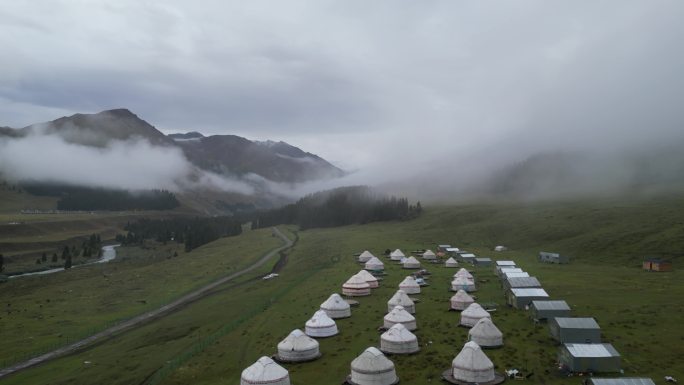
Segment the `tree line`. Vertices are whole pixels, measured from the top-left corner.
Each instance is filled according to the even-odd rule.
[[[331,227],[355,224],[363,224],[377,221],[406,220],[417,216],[423,210],[419,201],[414,205],[410,204],[407,198],[399,198],[376,193],[369,186],[352,186],[311,194],[293,203],[280,208],[260,212],[255,214],[252,220],[252,228],[262,228],[282,224],[297,224],[302,229],[318,227]]]
[[[124,190],[118,190],[51,184],[26,184],[21,186],[28,192],[34,195],[59,197],[57,204],[57,210],[74,211],[80,211],[103,210],[112,211],[135,210],[167,210],[177,208],[180,204],[174,194],[165,190],[150,190],[135,192]]]
[[[198,247],[223,237],[234,236],[242,233],[242,219],[234,217],[221,216],[217,217],[174,218],[168,219],[140,219],[134,222],[128,222],[124,228],[127,232],[126,234],[117,234],[116,241],[124,245],[140,245],[146,240],[154,240],[162,243],[175,242],[184,244],[186,251],[190,251]]]

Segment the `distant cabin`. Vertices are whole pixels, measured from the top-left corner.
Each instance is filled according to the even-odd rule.
[[[541,288],[512,288],[507,293],[507,303],[512,306],[518,309],[523,309],[527,306],[533,301],[538,300],[544,300],[549,299],[549,295]]]
[[[492,260],[489,258],[475,258],[473,264],[476,266],[492,266],[493,264]]]
[[[566,264],[570,262],[570,258],[568,256],[557,254],[559,253],[540,252],[538,256],[539,263],[540,262],[552,263],[561,264]]]
[[[551,336],[560,343],[601,343],[601,330],[597,322],[592,318],[570,317],[555,317],[548,320],[549,329]]]
[[[497,267],[497,272],[499,277],[502,278],[504,277],[506,273],[521,273],[525,272],[522,269],[514,267],[507,267],[501,268]]]
[[[536,320],[549,320],[555,317],[571,317],[571,309],[565,300],[539,300],[541,301],[534,300],[530,305],[531,317]]]
[[[445,251],[449,256],[453,257],[457,256],[460,251],[460,249],[456,247],[450,247],[445,250]]]
[[[439,246],[438,244],[437,250],[440,252],[447,252],[448,250],[448,249],[452,248],[452,246],[448,244],[440,244]]]
[[[588,385],[655,385],[654,381],[650,378],[630,378],[588,378]]]
[[[659,259],[650,259],[643,262],[643,269],[647,271],[660,272],[665,272],[672,271],[673,269],[671,261],[667,261]]]
[[[611,344],[604,343],[596,344],[580,344],[566,343],[561,346],[559,351],[558,360],[563,367],[572,372],[619,372],[621,369],[621,362],[620,355]]]
[[[473,264],[476,258],[476,255],[471,253],[460,253],[458,258],[461,262]]]

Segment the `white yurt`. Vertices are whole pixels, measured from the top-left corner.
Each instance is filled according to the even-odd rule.
[[[370,347],[351,362],[351,373],[348,382],[355,385],[390,385],[398,383],[399,379],[396,374],[395,367],[392,361],[385,357],[381,351],[374,347]]]
[[[390,254],[390,259],[394,261],[400,261],[406,255],[399,249],[397,249],[391,253]]]
[[[325,311],[321,310],[317,310],[314,314],[311,319],[308,320],[305,325],[305,332],[308,336],[315,337],[327,337],[332,336],[338,334],[337,326],[334,320],[327,315]]]
[[[413,276],[407,276],[399,285],[399,289],[403,290],[406,294],[418,294],[422,291],[419,285]]]
[[[396,324],[402,324],[409,330],[414,330],[417,328],[416,321],[415,317],[406,311],[401,305],[394,307],[384,318],[384,326],[387,330]]]
[[[420,266],[420,262],[415,258],[416,257],[410,256],[403,262],[403,268],[406,269],[419,269],[421,265]]]
[[[354,275],[342,285],[342,293],[347,296],[366,296],[371,294],[371,288],[367,281],[357,275]]]
[[[379,287],[379,282],[377,278],[367,271],[365,270],[360,270],[357,274],[360,278],[366,281],[369,285],[371,289]]]
[[[422,254],[422,258],[426,260],[435,260],[436,258],[436,254],[431,250],[427,250]]]
[[[469,340],[475,342],[481,347],[490,348],[499,347],[503,345],[503,334],[494,324],[491,319],[486,317],[480,319],[469,331]]]
[[[405,310],[411,314],[415,314],[415,305],[414,301],[409,298],[408,296],[403,290],[399,289],[391,298],[387,303],[388,307],[388,312],[392,310],[396,306],[402,306]]]
[[[316,340],[308,336],[299,329],[295,329],[282,341],[277,346],[277,359],[284,362],[301,362],[310,361],[320,357],[319,344]]]
[[[377,271],[384,270],[384,265],[382,261],[376,257],[373,257],[365,263],[365,269]]]
[[[264,384],[281,385],[290,385],[289,374],[287,370],[276,363],[270,358],[265,356],[258,359],[254,364],[242,371],[240,385]]]
[[[334,293],[325,301],[321,305],[319,309],[325,311],[328,316],[333,319],[346,318],[351,316],[351,309],[349,304],[338,294]]]
[[[445,261],[445,267],[450,267],[448,268],[455,267],[453,268],[458,267],[458,263],[452,256]]]
[[[381,335],[381,345],[380,350],[385,353],[394,354],[409,354],[417,352],[420,350],[418,343],[417,337],[402,324],[396,324]]]
[[[507,250],[507,247],[503,246],[504,245],[499,245],[494,248],[494,250],[498,252],[502,252]]]
[[[475,302],[474,299],[463,290],[459,290],[450,298],[450,305],[451,309],[457,310],[461,311],[464,310],[473,303]]]
[[[465,344],[461,351],[452,362],[451,374],[455,380],[468,383],[484,383],[493,382],[497,380],[494,370],[494,366],[492,362],[477,344],[471,341]]]
[[[475,282],[463,276],[458,276],[453,279],[451,283],[451,290],[454,291],[463,290],[467,292],[472,292],[476,290]]]
[[[473,275],[466,269],[464,268],[460,268],[459,271],[456,272],[453,277],[455,278],[458,277],[464,277],[469,279],[472,280],[474,279]]]
[[[367,250],[364,251],[364,252],[360,254],[358,258],[358,262],[364,263],[368,261],[375,256]]]
[[[460,325],[472,327],[482,318],[491,318],[491,315],[481,306],[477,303],[473,303],[461,312],[461,316]]]

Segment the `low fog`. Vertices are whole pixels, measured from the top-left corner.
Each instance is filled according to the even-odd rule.
[[[9,139],[0,139],[0,175],[13,182],[40,182],[115,189],[138,190],[163,189],[177,192],[189,189],[205,188],[245,194],[253,194],[253,188],[247,183],[204,171],[199,170],[188,162],[180,149],[153,145],[144,139],[118,140],[110,141],[106,147],[94,147],[67,142],[63,137],[56,134],[33,133],[25,137]]]
[[[8,58],[0,72],[0,123],[17,127],[77,112],[94,112],[124,105],[167,133],[196,130],[206,134],[234,134],[257,140],[282,140],[323,157],[351,173],[345,178],[305,184],[277,184],[251,175],[248,182],[293,198],[309,192],[347,184],[368,184],[421,199],[450,200],[478,197],[507,190],[520,199],[575,195],[629,193],[647,190],[644,186],[677,185],[683,178],[676,148],[684,144],[684,95],[683,2],[671,0],[578,2],[558,3],[530,0],[505,3],[436,1],[420,2],[373,1],[207,2],[200,6],[181,1],[121,1],[114,5],[65,1],[56,6],[48,0],[5,5],[1,10],[0,40]],[[190,170],[177,152],[118,143],[102,151],[103,169],[121,176],[110,179],[133,186],[179,187]],[[4,146],[0,150],[4,173],[19,172],[19,159],[47,164],[32,168],[37,176],[49,176],[68,168],[82,180],[107,184],[76,156],[67,155],[71,168]],[[25,143],[33,152],[50,153],[50,138],[39,138],[41,148]],[[248,189],[239,181],[227,180],[231,189]],[[136,173],[132,163],[148,165]],[[204,174],[219,184],[222,177]],[[95,150],[77,148],[67,154]]]

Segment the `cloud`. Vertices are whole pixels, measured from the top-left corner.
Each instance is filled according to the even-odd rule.
[[[13,181],[58,183],[115,189],[139,190],[162,189],[177,191],[199,187],[249,194],[253,192],[252,187],[247,183],[199,170],[189,163],[180,149],[152,145],[145,140],[113,140],[104,148],[86,146],[67,142],[61,136],[36,133],[21,138],[9,139],[0,139],[0,174]]]
[[[7,58],[0,73],[0,112],[5,125],[20,126],[76,112],[94,112],[115,107],[127,107],[165,131],[197,130],[209,134],[235,134],[255,139],[284,140],[357,172],[341,181],[391,185],[401,179],[418,191],[440,184],[447,190],[538,152],[631,149],[680,139],[684,110],[679,106],[684,98],[684,50],[678,49],[684,31],[683,2],[622,0],[556,3],[528,0],[505,3],[434,1],[287,1],[206,1],[199,5],[182,1],[118,1],[114,4],[40,0],[32,2],[12,2],[1,8],[0,42]]]

